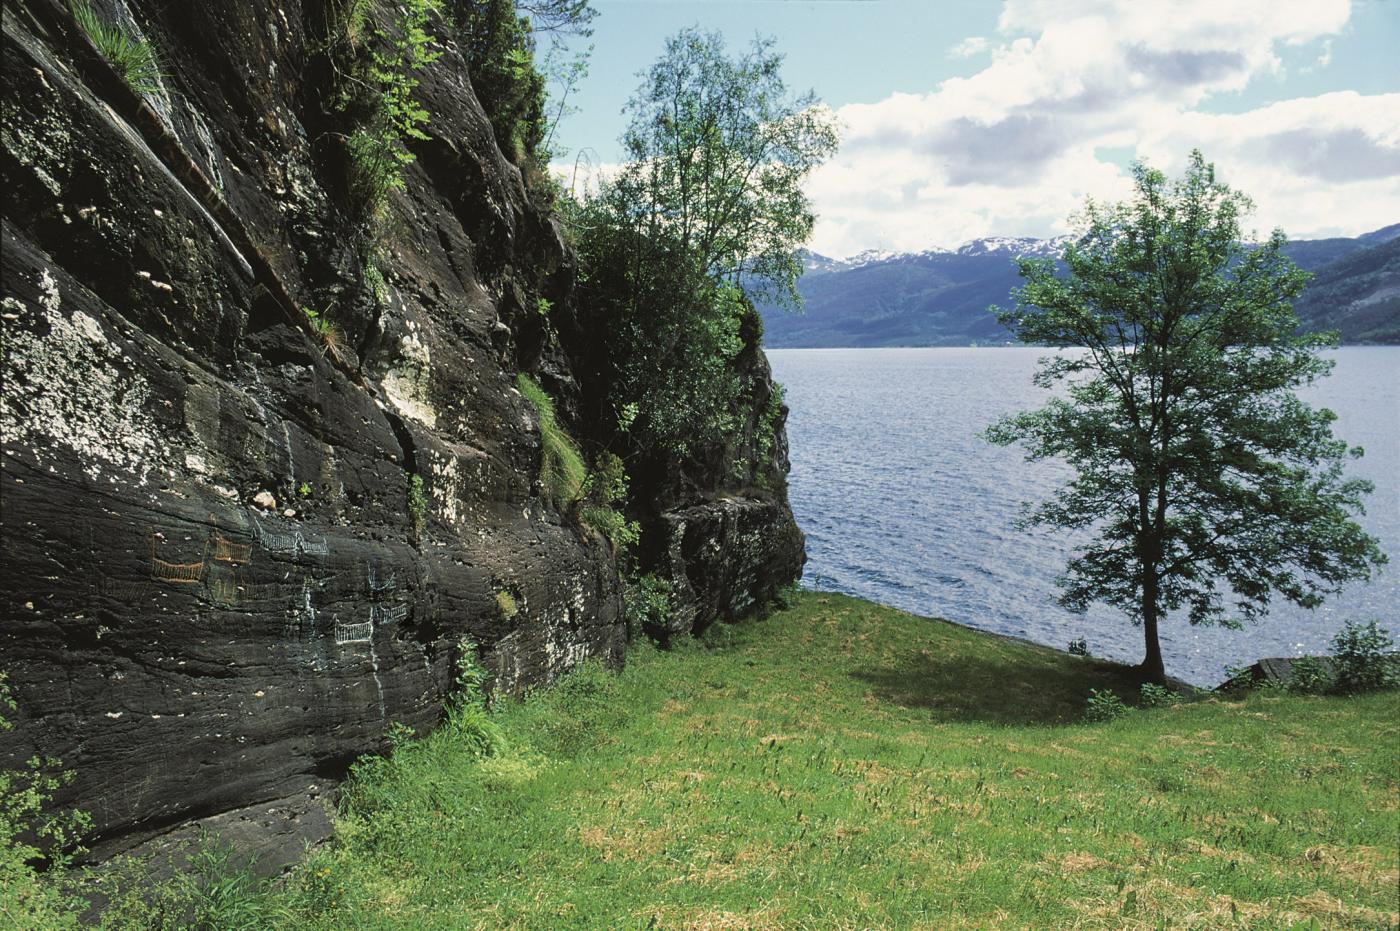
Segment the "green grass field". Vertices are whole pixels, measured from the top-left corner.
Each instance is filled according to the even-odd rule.
[[[406,745],[349,789],[336,843],[312,855],[278,899],[297,928],[678,928],[689,929],[852,928],[1386,928],[1397,922],[1400,693],[1346,699],[1271,695],[1144,709],[1108,724],[1079,724],[1090,687],[1135,691],[1121,668],[1006,641],[840,596],[809,594],[766,621],[719,629],[703,642],[669,653],[638,649],[620,677],[586,667],[553,689],[494,709],[506,745],[485,760],[447,730]]]

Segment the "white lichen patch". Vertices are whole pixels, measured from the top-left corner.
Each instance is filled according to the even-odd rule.
[[[434,501],[438,516],[450,525],[456,526],[462,518],[462,496],[463,482],[458,459],[454,456],[433,452],[428,459],[431,475],[430,485],[435,489]]]
[[[403,415],[410,417],[429,427],[436,427],[437,413],[429,401],[431,358],[427,344],[419,337],[417,324],[409,320],[406,325],[407,331],[399,340],[400,356],[399,364],[389,370],[382,382],[386,396]]]
[[[19,324],[6,323],[3,380],[5,387],[0,404],[0,439],[7,447],[28,447],[38,456],[43,445],[56,444],[76,452],[89,479],[115,481],[120,477],[144,486],[152,469],[162,464],[156,424],[145,409],[150,397],[149,383],[137,373],[137,365],[110,340],[97,320],[80,311],[64,315],[57,282],[46,268],[40,273],[38,306],[30,306],[10,296],[4,299],[5,310],[14,314]]]

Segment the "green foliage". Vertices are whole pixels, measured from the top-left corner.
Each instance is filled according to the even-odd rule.
[[[308,498],[312,495],[313,490],[310,484],[303,481],[298,487],[297,492],[299,497],[304,498]]]
[[[134,37],[118,24],[109,21],[100,14],[85,0],[70,0],[70,10],[75,21],[111,66],[135,92],[145,95],[153,95],[159,92],[163,74],[159,57],[151,45]]]
[[[1334,679],[1325,666],[1317,657],[1305,656],[1293,660],[1290,671],[1291,675],[1287,685],[1288,690],[1299,694],[1314,695],[1326,693],[1332,688]]]
[[[469,704],[485,707],[487,702],[486,684],[490,675],[478,660],[479,647],[471,637],[463,637],[459,640],[455,668],[455,681],[456,691],[452,699],[452,705]]]
[[[800,183],[835,150],[833,118],[810,97],[789,95],[780,75],[781,58],[767,39],[732,57],[719,36],[688,29],[673,36],[629,104],[631,122],[625,138],[630,163],[582,200],[565,206],[580,261],[580,302],[583,319],[598,341],[586,354],[599,371],[590,391],[609,400],[630,465],[672,474],[683,463],[727,464],[735,481],[749,474],[751,461],[772,457],[772,429],[782,401],[757,392],[739,364],[746,346],[757,345],[762,330],[749,293],[796,302],[795,282],[802,269],[794,254],[812,229],[812,214]],[[762,424],[750,447],[747,427],[756,417]]]
[[[1104,723],[1127,715],[1131,710],[1113,689],[1090,689],[1085,715],[1085,720],[1092,723]]]
[[[426,526],[428,507],[424,483],[421,475],[414,473],[406,473],[406,492],[408,512],[412,522],[414,536],[420,536]]]
[[[773,465],[772,456],[777,442],[777,438],[783,416],[782,411],[785,395],[785,388],[775,380],[771,387],[771,392],[759,420],[755,438],[757,463],[761,474],[767,472]]]
[[[1400,657],[1395,652],[1395,642],[1387,629],[1380,628],[1377,622],[1373,620],[1365,624],[1349,621],[1331,640],[1331,650],[1336,676],[1335,688],[1342,693],[1357,693],[1394,687],[1400,683]]]
[[[757,38],[747,50],[731,58],[721,34],[688,27],[669,38],[664,51],[628,104],[632,118],[623,140],[631,158],[620,184],[635,191],[636,221],[650,235],[663,227],[706,274],[741,285],[748,292],[795,306],[800,303],[795,286],[802,269],[795,250],[809,237],[815,219],[801,185],[809,174],[837,150],[836,118],[810,94],[791,96],[781,76],[782,56],[774,51],[772,39]]]
[[[639,541],[640,528],[637,522],[628,520],[621,509],[625,505],[628,494],[628,479],[622,459],[611,452],[604,451],[595,460],[594,467],[585,480],[582,489],[582,501],[579,514],[581,522],[602,534],[618,554],[624,554]]]
[[[490,120],[500,149],[518,163],[537,152],[545,136],[545,79],[534,66],[535,39],[529,18],[517,15],[515,0],[451,0],[451,11],[460,49],[467,63],[474,91]]]
[[[424,130],[430,115],[413,97],[419,82],[417,73],[442,56],[429,29],[431,18],[441,10],[440,0],[407,0],[392,7],[398,17],[391,25],[369,27],[370,37],[361,45],[357,37],[367,26],[370,7],[352,3],[346,15],[345,36],[355,40],[356,56],[338,102],[341,111],[354,116],[357,125],[345,138],[348,166],[348,191],[352,208],[359,215],[371,219],[382,212],[390,192],[403,188],[402,170],[415,159],[407,140],[428,138]]]
[[[337,356],[343,353],[344,332],[328,318],[326,311],[319,311],[303,305],[302,310],[313,332],[319,339],[324,349]]]
[[[576,445],[564,429],[557,421],[553,401],[543,389],[526,374],[517,374],[517,389],[536,412],[540,432],[541,452],[539,479],[546,498],[561,510],[571,508],[578,500],[582,493],[587,471]]]
[[[301,913],[296,904],[282,894],[275,880],[260,878],[254,873],[255,861],[218,839],[203,833],[196,842],[184,842],[171,852],[169,867],[175,874],[169,878],[156,878],[150,862],[124,857],[105,863],[100,871],[74,878],[91,884],[102,893],[104,902],[98,927],[112,931],[168,931],[191,929],[202,931],[256,931],[275,928],[294,928]]]
[[[61,877],[77,849],[76,844],[91,825],[90,818],[83,812],[56,813],[47,809],[55,791],[72,781],[74,773],[59,771],[60,761],[36,756],[26,761],[20,770],[0,770],[0,918],[14,926],[45,931],[78,927],[77,914],[86,904],[52,877]],[[0,735],[14,729],[9,717],[17,708],[4,674],[0,672]],[[40,863],[47,865],[47,875],[35,868]]]
[[[773,606],[778,610],[788,610],[796,604],[802,590],[796,580],[779,588],[775,593]]]
[[[470,637],[464,637],[459,641],[456,662],[455,693],[449,697],[444,728],[460,746],[477,759],[496,755],[504,749],[504,738],[500,728],[487,712],[488,696],[485,687],[490,675],[477,659],[478,647]]]
[[[1307,279],[1284,255],[1281,232],[1259,248],[1244,247],[1240,223],[1251,204],[1219,181],[1197,151],[1183,179],[1173,182],[1141,163],[1135,167],[1135,199],[1113,206],[1088,204],[1080,237],[1065,250],[1063,278],[1050,260],[1022,260],[1018,308],[1001,315],[1024,342],[1072,350],[1045,359],[1034,380],[1040,387],[1065,389],[1041,409],[1004,418],[986,432],[994,444],[1026,443],[1029,459],[1062,458],[1076,471],[1075,479],[1033,513],[1030,521],[1088,534],[1063,576],[1061,602],[1075,611],[1102,600],[1144,626],[1147,674],[1163,678],[1157,625],[1169,613],[1183,608],[1190,623],[1237,624],[1264,617],[1273,593],[1308,608],[1386,560],[1377,541],[1353,521],[1371,484],[1343,477],[1346,458],[1361,454],[1330,434],[1334,413],[1310,408],[1293,393],[1328,373],[1333,364],[1318,353],[1332,342],[1316,335],[1299,336],[1291,303]]]
[[[552,308],[552,302],[543,297],[539,297],[536,304],[537,313],[542,317],[548,317]]]
[[[1069,641],[1067,652],[1071,655],[1088,657],[1090,655],[1086,639],[1082,637]]]
[[[624,612],[630,640],[638,640],[648,630],[663,630],[668,627],[673,611],[672,585],[669,581],[651,573],[647,573],[627,582],[624,594]]]
[[[1153,683],[1143,683],[1140,688],[1141,706],[1146,707],[1156,707],[1180,704],[1183,698],[1179,693],[1169,688]]]
[[[721,447],[737,432],[746,385],[734,366],[744,346],[741,330],[747,307],[739,290],[708,277],[670,231],[658,230],[651,236],[628,219],[635,208],[634,191],[621,181],[579,206],[572,217],[582,266],[581,303],[591,328],[601,337],[597,350],[603,361],[602,383],[595,390],[613,402],[617,423],[633,449],[661,451],[681,459],[708,448]]]
[[[256,877],[251,862],[238,863],[234,849],[204,836],[175,883],[176,894],[191,911],[191,928],[224,931],[255,931],[287,924],[295,919],[295,913],[284,901],[271,895],[272,881]]]

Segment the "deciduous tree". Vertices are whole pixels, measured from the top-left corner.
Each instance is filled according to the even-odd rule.
[[[1345,462],[1362,453],[1332,435],[1333,413],[1301,402],[1295,392],[1329,373],[1334,363],[1320,354],[1336,337],[1298,334],[1292,305],[1308,277],[1283,256],[1281,231],[1256,247],[1242,242],[1241,219],[1252,208],[1248,198],[1221,183],[1199,152],[1193,152],[1186,174],[1175,182],[1141,163],[1134,168],[1135,194],[1129,202],[1107,206],[1088,204],[1080,237],[1065,250],[1063,276],[1051,260],[1022,260],[1018,306],[1001,316],[1024,342],[1063,350],[1041,361],[1035,383],[1064,391],[1040,409],[1001,419],[986,434],[994,444],[1025,443],[1030,459],[1065,459],[1076,473],[1059,494],[1030,513],[1029,521],[1089,533],[1092,538],[1077,549],[1062,580],[1062,603],[1078,611],[1099,600],[1122,610],[1145,631],[1145,677],[1164,679],[1158,628],[1169,615],[1182,610],[1190,623],[1235,625],[1264,617],[1275,594],[1307,608],[1386,561],[1377,543],[1355,521],[1371,483],[1345,477]]]

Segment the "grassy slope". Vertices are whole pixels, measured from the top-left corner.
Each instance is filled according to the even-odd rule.
[[[1396,921],[1399,694],[1348,699],[1265,696],[1140,711],[1111,725],[1077,725],[1089,687],[1126,686],[1122,669],[1000,640],[840,596],[810,594],[766,622],[718,631],[720,643],[669,654],[640,650],[620,678],[585,669],[560,687],[495,713],[511,746],[496,758],[479,763],[443,733],[411,745],[351,794],[338,845],[311,857],[290,896],[315,913],[298,926],[333,928],[616,928],[1285,927],[1315,917],[1321,927],[1380,928]]]

